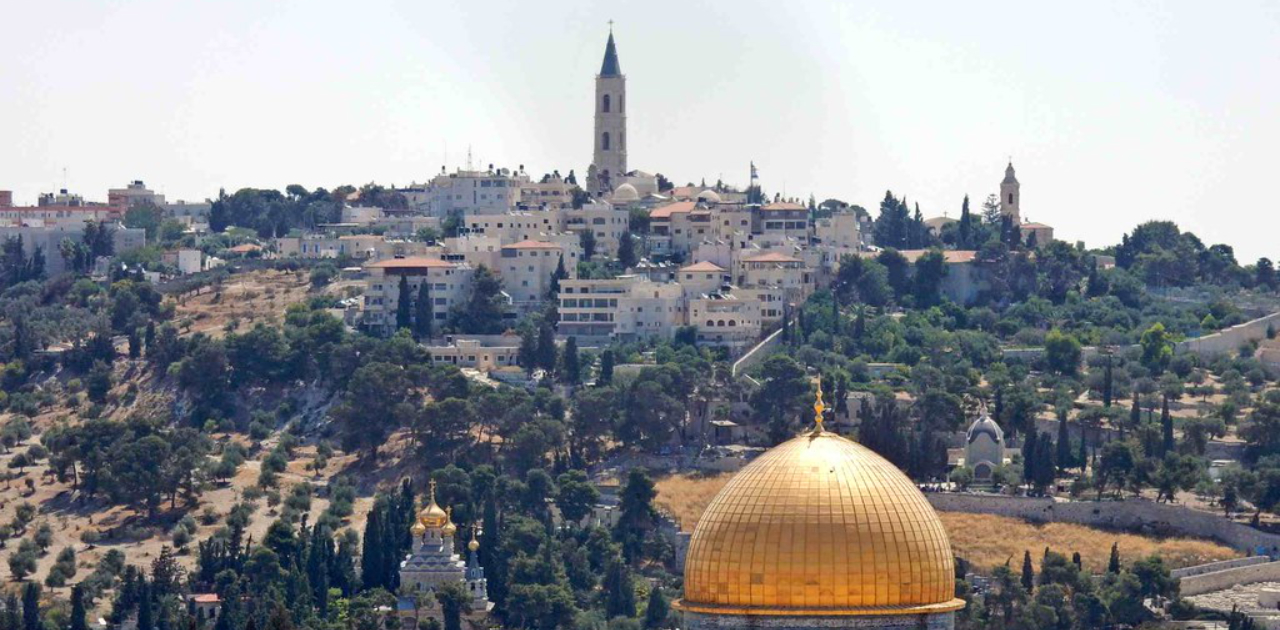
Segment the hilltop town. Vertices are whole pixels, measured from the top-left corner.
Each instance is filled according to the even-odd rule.
[[[678,182],[629,164],[626,74],[611,31],[594,85],[590,163],[584,171],[469,164],[428,174],[422,183],[223,191],[203,201],[172,201],[136,179],[96,201],[62,189],[26,205],[0,189],[0,462],[0,561],[8,570],[0,629],[83,628],[587,628],[739,627],[741,616],[884,618],[881,627],[1090,628],[1186,623],[1231,629],[1274,625],[1280,570],[1280,287],[1272,260],[1238,261],[1230,245],[1205,243],[1168,220],[1132,226],[1110,243],[1066,242],[1037,217],[1033,174],[1026,205],[1015,164],[1001,159],[950,212],[927,217],[899,191],[858,200],[779,195],[749,157],[740,182]],[[831,605],[801,607],[776,591],[738,597],[773,574],[718,566],[776,562],[725,556],[756,543],[711,529],[739,517],[786,518],[769,498],[860,484],[875,477],[874,500],[825,511],[930,544],[930,557],[867,569],[867,575],[907,574],[901,593],[858,605],[848,593],[876,585],[866,574]],[[829,478],[797,451],[797,435],[812,440],[852,467]],[[833,549],[797,539],[782,564],[822,566]],[[737,483],[762,477],[777,485],[762,489]],[[793,503],[797,513],[827,500]]]

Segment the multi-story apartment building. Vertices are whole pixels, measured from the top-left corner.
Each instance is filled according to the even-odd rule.
[[[463,222],[466,234],[479,234],[497,238],[505,244],[538,238],[542,235],[563,232],[565,228],[565,217],[562,211],[513,211],[500,214],[479,214],[466,216]]]
[[[549,296],[552,285],[552,277],[563,260],[565,270],[570,278],[576,277],[576,266],[581,254],[573,248],[559,243],[547,241],[527,240],[501,247],[500,254],[501,259],[496,269],[502,278],[504,289],[519,309],[530,310]]]
[[[623,276],[614,279],[568,280],[561,282],[559,332],[564,335],[629,339],[648,337],[670,338],[684,321],[682,289],[676,283],[656,283],[643,276]]]
[[[697,328],[699,342],[718,345],[741,346],[749,344],[759,339],[762,330],[761,311],[761,303],[755,299],[745,299],[730,290],[688,299],[688,324]]]
[[[139,205],[147,204],[161,207],[165,206],[165,197],[147,188],[142,180],[133,180],[124,188],[108,189],[108,205],[124,209]]]
[[[780,290],[787,301],[798,303],[803,302],[814,290],[815,280],[812,268],[799,258],[775,251],[768,252],[740,258],[735,269],[735,284],[742,287],[753,288],[771,288]]]
[[[0,196],[0,222],[6,225],[39,227],[48,226],[75,226],[92,220],[100,222],[117,221],[123,219],[123,208],[85,202],[81,195],[71,194],[63,188],[58,194],[48,193],[39,195],[38,206],[16,206],[12,204],[12,192]]]
[[[362,311],[362,325],[373,334],[389,334],[395,331],[400,278],[406,278],[412,299],[416,299],[422,282],[430,283],[428,293],[432,301],[434,317],[437,322],[443,322],[453,307],[464,303],[470,294],[474,268],[464,263],[457,263],[429,257],[417,256],[405,258],[396,258],[366,264],[364,268],[368,276]]]
[[[286,237],[274,239],[276,250],[281,257],[310,259],[327,258],[335,258],[343,256],[374,261],[397,257],[420,256],[432,256],[439,257],[442,247],[417,241],[397,240],[388,240],[384,236],[371,234],[358,234],[337,236],[328,234],[312,234],[300,237]]]
[[[507,169],[491,169],[484,171],[458,169],[455,173],[442,173],[432,179],[424,194],[426,210],[430,216],[444,217],[454,213],[467,215],[478,214],[501,214],[515,208],[521,197],[521,187],[529,182],[528,177],[522,173],[513,174]]]
[[[597,252],[606,256],[616,256],[622,236],[629,232],[629,211],[603,201],[585,204],[579,208],[567,208],[561,211],[564,217],[563,228],[568,231],[580,234],[585,231],[591,231],[595,238]]]
[[[807,239],[809,234],[808,208],[797,203],[780,201],[760,206],[755,216],[754,233],[761,235],[767,239],[785,238],[800,239]]]

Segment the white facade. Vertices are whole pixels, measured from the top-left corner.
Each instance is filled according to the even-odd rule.
[[[412,257],[400,259],[393,259],[367,264],[364,268],[368,275],[362,308],[362,323],[373,334],[388,334],[395,331],[396,323],[396,313],[399,300],[399,281],[402,276],[408,280],[410,299],[417,299],[421,285],[424,281],[430,283],[428,294],[432,301],[434,320],[437,325],[444,322],[453,307],[464,303],[470,293],[472,276],[475,270],[470,266],[427,257]]]

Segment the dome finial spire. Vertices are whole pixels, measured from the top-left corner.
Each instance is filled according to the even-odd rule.
[[[824,415],[825,407],[822,396],[821,378],[819,374],[816,380],[817,385],[816,398],[813,408],[815,412],[815,427],[812,435],[818,435],[824,432]]]

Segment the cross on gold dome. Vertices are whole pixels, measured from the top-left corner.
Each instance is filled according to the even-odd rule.
[[[436,501],[436,488],[437,484],[436,480],[432,479],[429,482],[429,503],[434,504]]]

